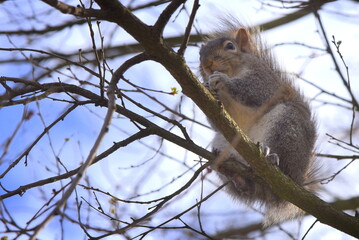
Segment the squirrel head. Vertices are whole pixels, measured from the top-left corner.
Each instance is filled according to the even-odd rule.
[[[231,77],[238,74],[239,68],[241,61],[241,55],[244,53],[248,53],[252,51],[252,40],[249,31],[245,28],[239,28],[237,31],[222,35],[209,41],[201,47],[200,52],[200,70],[202,75],[205,79],[216,71],[224,73]]]

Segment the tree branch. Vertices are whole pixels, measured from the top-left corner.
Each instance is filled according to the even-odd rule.
[[[189,19],[181,45],[178,51],[177,52],[178,54],[183,56],[187,46],[188,42],[189,42],[190,34],[194,20],[195,17],[198,9],[200,7],[199,2],[199,0],[195,0],[193,4],[193,6],[191,14],[189,18]]]
[[[106,0],[96,0],[102,10],[86,9],[71,6],[56,0],[42,0],[46,3],[64,13],[70,14],[81,17],[94,17],[116,23],[124,29],[142,45],[148,58],[157,61],[166,68],[182,87],[183,93],[190,97],[233,145],[249,164],[257,176],[263,181],[280,197],[291,202],[316,217],[323,223],[334,227],[355,237],[359,237],[359,220],[337,210],[330,205],[297,185],[277,168],[268,162],[258,148],[238,127],[217,101],[198,80],[185,63],[184,57],[176,53],[165,44],[160,33],[154,27],[146,25],[135,16],[118,1]],[[38,233],[64,204],[88,167],[95,160],[95,153],[110,123],[112,115],[115,110],[130,118],[135,120],[147,127],[152,126],[148,120],[135,114],[128,110],[115,105],[115,84],[116,80],[112,79],[108,94],[109,100],[99,98],[96,94],[71,84],[42,84],[40,89],[38,85],[31,85],[26,88],[11,92],[7,99],[11,99],[27,91],[43,91],[60,92],[73,91],[79,95],[83,94],[92,97],[101,105],[109,107],[100,133],[86,161],[78,172],[75,179],[62,198],[57,204],[54,210],[38,227],[32,238]],[[158,29],[163,30],[180,1],[173,1],[165,10],[158,21]],[[158,129],[158,134],[181,146],[200,151],[193,145],[188,146],[188,141],[173,135],[163,129]],[[213,156],[203,151],[204,155],[211,159]],[[147,214],[142,219],[151,216]]]
[[[0,179],[1,179],[13,168],[18,164],[21,159],[29,154],[32,149],[41,139],[45,134],[49,132],[51,128],[57,124],[58,122],[62,120],[78,106],[78,104],[74,104],[69,108],[59,117],[51,124],[44,129],[44,130],[32,143],[18,158],[14,160],[6,170],[0,175]],[[1,196],[0,199],[2,199]],[[21,193],[20,191],[19,194]]]
[[[111,148],[99,155],[93,160],[92,164],[99,161],[115,151],[119,148],[127,145],[131,142],[138,139],[139,136],[143,137],[152,134],[157,135],[202,157],[209,160],[214,160],[215,156],[207,150],[197,145],[192,141],[178,136],[158,126],[147,119],[123,107],[116,105],[116,112],[127,117],[132,120],[137,122],[146,128],[128,139],[115,144]],[[95,104],[100,106],[107,107],[108,103],[107,99],[103,99],[98,95],[74,85],[62,83],[53,83],[41,84],[35,83],[34,86],[28,87],[22,90],[20,94],[13,95],[12,97],[15,97],[24,94],[40,90],[45,91],[51,90],[51,93],[67,92],[77,94],[90,100]],[[4,199],[17,194],[22,194],[28,189],[61,180],[73,176],[79,172],[80,168],[78,168],[64,174],[48,178],[34,183],[19,187],[18,189],[14,190],[0,196],[0,199]],[[114,79],[122,74],[129,65],[127,64],[123,64],[127,67],[120,67],[116,74],[114,74]],[[128,60],[133,64],[141,58],[136,56],[133,60]],[[11,80],[25,83],[30,81],[15,79],[11,78]],[[59,121],[65,115],[63,115],[58,118]],[[3,77],[0,81],[3,81],[7,78]],[[19,162],[23,156],[18,159]],[[11,102],[11,98],[7,100]]]
[[[74,7],[70,5],[64,3],[60,1],[54,0],[41,0],[45,3],[60,11],[65,14],[69,14],[80,17],[94,17],[99,18],[104,17],[105,14],[106,16],[106,12],[100,10],[90,9],[86,9],[79,7]]]
[[[229,228],[219,231],[214,237],[215,239],[219,239],[228,238],[235,236],[248,236],[250,233],[258,231],[264,231],[263,226],[261,222],[257,222],[259,223],[254,223],[246,226],[244,227],[233,228]],[[355,209],[359,207],[359,197],[349,198],[351,199],[342,200],[338,200],[330,203],[331,205],[339,210],[350,210]]]
[[[349,79],[345,79],[345,78],[342,72],[331,48],[330,45],[328,38],[319,14],[317,10],[314,10],[314,14],[319,24],[324,40],[326,44],[328,54],[331,56],[333,63],[338,74],[343,84],[351,97],[353,106],[355,106],[355,109],[359,110],[359,103],[358,103],[350,86],[350,84]]]
[[[154,27],[159,34],[162,35],[162,33],[169,20],[172,16],[173,13],[178,9],[180,5],[186,2],[186,0],[173,0],[165,9],[160,15],[154,25]]]
[[[268,162],[258,148],[239,128],[203,85],[197,79],[185,63],[183,58],[159,42],[153,42],[153,38],[143,38],[137,35],[137,39],[144,47],[147,52],[167,69],[177,81],[181,85],[183,93],[190,97],[215,125],[222,133],[228,141],[232,143],[235,148],[244,158],[249,164],[256,174],[264,180],[275,194],[284,199],[291,202],[316,217],[323,223],[330,225],[353,236],[359,237],[359,220],[335,209],[329,204],[323,201],[296,184],[289,177],[285,175],[277,168]],[[118,24],[126,30],[130,27],[119,21]]]
[[[75,178],[73,179],[71,184],[63,194],[61,199],[57,202],[55,208],[51,212],[36,228],[34,233],[30,239],[35,240],[40,232],[52,219],[55,215],[59,213],[61,208],[65,205],[68,199],[72,194],[78,184],[84,175],[89,166],[91,165],[94,160],[96,156],[97,151],[105,135],[108,131],[112,118],[112,116],[115,111],[115,87],[112,85],[110,85],[107,94],[108,98],[109,98],[107,106],[107,112],[100,131],[96,140],[90,151],[86,160],[82,165],[77,174]],[[114,82],[113,78],[111,82]]]

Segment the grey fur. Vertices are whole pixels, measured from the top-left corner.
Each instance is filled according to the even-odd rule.
[[[200,50],[200,70],[205,84],[212,93],[223,103],[224,107],[246,134],[255,142],[260,142],[266,149],[270,149],[269,155],[279,159],[279,167],[283,172],[294,180],[298,185],[305,186],[309,190],[314,191],[317,185],[306,185],[307,182],[314,182],[317,165],[312,155],[316,137],[316,125],[309,106],[298,89],[293,86],[292,80],[281,70],[272,54],[261,40],[256,29],[248,29],[232,22],[221,22],[228,27],[220,32],[216,32]],[[293,205],[277,197],[268,187],[255,183],[253,180],[237,176],[228,189],[232,195],[250,204],[258,202],[266,206],[264,225],[269,225],[297,217],[303,212]],[[242,164],[246,164],[243,158],[234,150],[218,131],[212,143],[213,150],[216,154],[235,159]],[[217,169],[221,178],[227,182],[228,172]],[[273,158],[274,163],[278,160]]]

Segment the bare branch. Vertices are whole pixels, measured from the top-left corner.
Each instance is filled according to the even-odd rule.
[[[193,22],[197,11],[200,5],[199,4],[199,0],[195,0],[193,6],[191,14],[186,28],[185,33],[183,37],[183,40],[179,49],[177,52],[179,55],[183,55],[185,51],[190,37],[190,33],[192,28]]]
[[[108,99],[107,112],[103,124],[96,140],[89,153],[88,157],[79,170],[76,176],[72,181],[71,185],[68,188],[64,193],[62,197],[57,203],[55,207],[49,215],[37,226],[35,231],[31,238],[32,239],[36,239],[38,235],[42,230],[52,219],[55,215],[59,213],[61,208],[65,205],[68,199],[72,194],[79,182],[81,180],[89,166],[90,166],[96,157],[96,153],[105,135],[108,131],[109,126],[111,122],[113,113],[115,112],[115,89],[111,84],[107,92]]]
[[[320,16],[318,12],[315,9],[314,14],[319,24],[320,28],[321,31],[327,47],[327,51],[331,57],[336,70],[340,77],[344,86],[345,86],[352,99],[353,104],[357,110],[358,108],[359,110],[359,105],[352,91],[350,86],[349,79],[345,79],[345,78],[341,70],[337,61],[331,48],[330,45],[329,41]]]
[[[64,3],[60,1],[54,0],[42,0],[43,2],[48,4],[49,5],[62,12],[62,13],[69,14],[80,17],[95,17],[99,18],[103,17],[104,13],[104,11],[92,9],[86,9],[78,7],[74,7],[70,5]]]
[[[162,35],[162,33],[169,20],[172,16],[173,13],[178,9],[181,4],[185,3],[186,0],[173,0],[175,1],[171,1],[171,2],[160,15],[157,20],[154,26],[157,32]]]

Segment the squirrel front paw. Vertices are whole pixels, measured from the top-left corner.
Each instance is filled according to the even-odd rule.
[[[209,88],[209,90],[216,94],[218,94],[219,91],[225,88],[226,84],[230,79],[229,78],[226,74],[216,71],[211,75],[210,74],[208,82]]]

